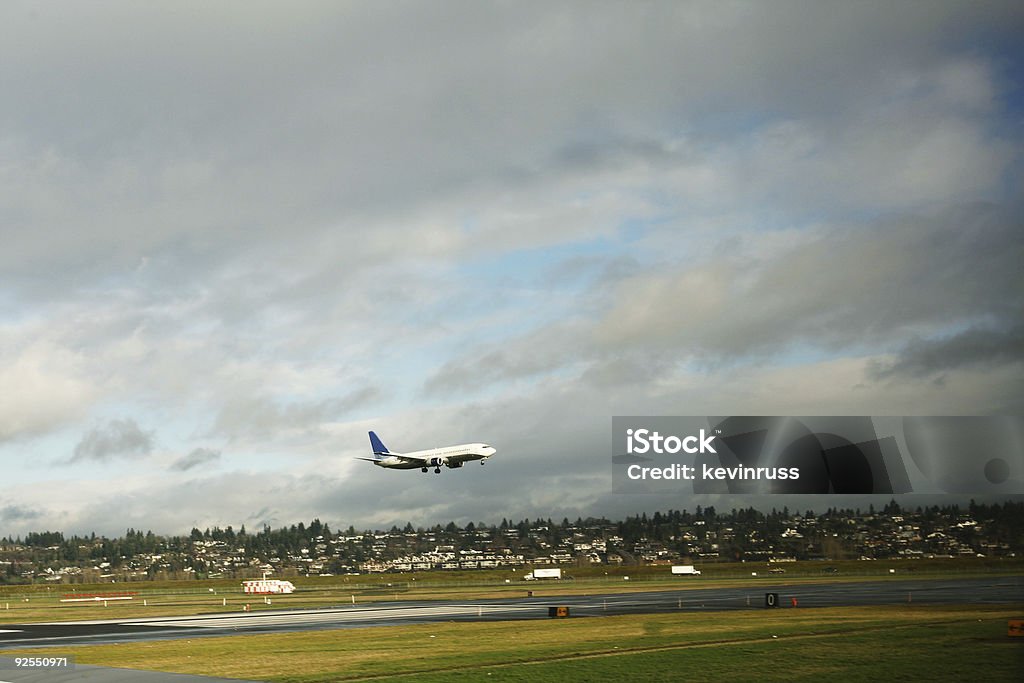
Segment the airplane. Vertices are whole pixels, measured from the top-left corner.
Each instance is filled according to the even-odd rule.
[[[482,443],[475,443],[436,448],[406,453],[391,453],[374,431],[369,431],[369,437],[374,457],[370,458],[360,457],[356,459],[369,461],[380,467],[392,469],[413,469],[420,468],[425,474],[431,466],[438,475],[443,465],[449,468],[461,468],[465,462],[479,460],[481,465],[497,451],[493,447]]]

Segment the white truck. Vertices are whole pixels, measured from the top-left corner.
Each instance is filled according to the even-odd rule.
[[[670,572],[674,575],[701,575],[701,572],[692,565],[673,565]]]
[[[525,575],[524,580],[528,581],[548,579],[562,579],[561,568],[538,568]]]
[[[289,581],[262,579],[264,580],[251,580],[242,582],[244,594],[257,594],[261,595],[276,594],[288,594],[295,591],[295,586]]]

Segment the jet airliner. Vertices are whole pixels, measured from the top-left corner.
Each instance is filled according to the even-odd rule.
[[[419,468],[425,473],[432,467],[435,473],[440,473],[442,465],[451,468],[461,468],[465,462],[479,460],[482,466],[497,450],[485,443],[471,443],[403,453],[390,452],[374,431],[370,431],[369,436],[374,458],[357,458],[371,462],[380,467],[392,469],[414,469]]]

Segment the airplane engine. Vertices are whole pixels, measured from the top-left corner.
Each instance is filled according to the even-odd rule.
[[[430,458],[429,463],[431,467],[439,468],[447,464],[447,458],[443,457],[433,457],[435,458]]]

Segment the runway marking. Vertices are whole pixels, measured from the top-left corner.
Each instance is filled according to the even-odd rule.
[[[17,629],[0,629],[0,633],[19,633],[23,632],[23,630]],[[0,683],[4,683],[1,680]]]
[[[219,629],[285,625],[290,624],[343,623],[411,618],[434,619],[441,617],[464,616],[490,616],[529,610],[539,613],[547,607],[536,605],[525,606],[507,605],[496,606],[484,605],[449,606],[401,608],[385,608],[370,610],[337,610],[326,612],[305,612],[203,617],[190,619],[186,618],[165,619],[156,621],[123,622],[131,626]]]

